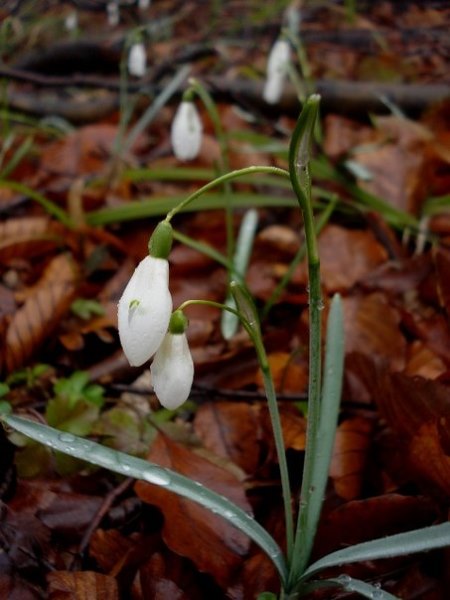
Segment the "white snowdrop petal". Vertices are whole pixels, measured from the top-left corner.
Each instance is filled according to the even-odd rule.
[[[274,44],[269,55],[267,66],[267,76],[263,94],[265,101],[272,104],[277,103],[281,97],[285,82],[290,59],[290,46],[288,41],[283,39],[279,39]]]
[[[171,141],[175,156],[180,160],[185,161],[195,159],[200,150],[202,139],[202,123],[196,107],[192,101],[182,101],[179,106],[173,121],[171,131]]]
[[[140,366],[150,358],[157,350],[166,334],[172,310],[172,299],[168,288],[169,272],[168,260],[146,256],[137,267],[122,295],[118,305],[118,324],[120,340],[125,354],[131,365]]]
[[[145,75],[146,71],[146,53],[144,45],[141,43],[137,43],[132,46],[129,53],[128,60],[128,69],[130,74],[137,77],[141,77]]]
[[[183,404],[188,398],[192,385],[194,373],[194,367],[186,336],[185,334],[175,334],[167,333],[151,364],[151,371],[153,388],[162,406],[169,409],[174,410]]]

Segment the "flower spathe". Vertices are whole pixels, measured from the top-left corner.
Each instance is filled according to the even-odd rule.
[[[180,406],[187,400],[192,386],[194,371],[194,367],[192,358],[185,333],[174,333],[168,332],[165,337],[155,356],[150,368],[152,377],[152,382],[155,393],[159,400],[162,406],[173,411]]]
[[[137,43],[132,45],[128,57],[128,70],[131,75],[137,77],[143,77],[146,72],[146,63],[147,59],[144,45],[141,43]]]
[[[269,55],[267,66],[267,74],[266,81],[263,93],[263,97],[266,102],[270,104],[275,104],[280,100],[284,87],[290,60],[290,46],[287,40],[280,38],[274,44]]]
[[[195,104],[191,101],[187,100],[183,100],[179,106],[173,121],[171,129],[171,141],[175,156],[180,160],[185,161],[196,158],[200,150],[202,139],[202,132],[203,128],[201,120]]]
[[[125,355],[132,366],[140,366],[153,356],[160,346],[167,331],[172,311],[172,298],[168,288],[169,276],[169,265],[166,259],[147,256],[138,265],[124,291],[118,305],[118,326],[120,339]]]

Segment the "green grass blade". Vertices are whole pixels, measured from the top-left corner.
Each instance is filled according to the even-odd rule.
[[[272,561],[280,574],[282,581],[286,580],[286,567],[282,551],[267,531],[248,514],[226,498],[195,482],[171,470],[96,443],[24,418],[13,416],[3,416],[2,420],[10,427],[31,438],[54,449],[128,477],[140,479],[152,484],[169,489],[178,495],[193,501],[201,505],[224,518],[249,537],[265,551]]]
[[[323,569],[361,561],[395,557],[450,546],[450,522],[441,524],[377,539],[352,546],[327,555],[309,566],[303,574],[302,579],[306,579]]]
[[[376,585],[371,584],[351,577],[344,574],[337,577],[309,582],[300,586],[299,592],[303,595],[309,594],[317,590],[328,588],[334,588],[339,587],[348,592],[357,592],[363,597],[373,600],[399,600],[398,597],[386,592]]]
[[[230,273],[230,275],[243,285],[248,265],[253,247],[254,240],[258,223],[258,213],[254,208],[247,211],[242,220],[236,244],[232,267]],[[236,333],[239,323],[239,319],[237,315],[228,311],[223,311],[221,321],[221,329],[223,337],[228,340]],[[230,291],[225,301],[225,305],[236,308],[235,301]]]

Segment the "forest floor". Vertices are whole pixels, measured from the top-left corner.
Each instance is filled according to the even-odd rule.
[[[447,2],[393,2],[359,3],[319,2],[287,3],[156,0],[145,11],[123,4],[118,25],[108,24],[104,1],[86,0],[68,2],[6,0],[0,8],[1,145],[0,152],[0,408],[166,466],[225,495],[255,517],[283,547],[283,510],[278,465],[261,375],[252,344],[243,330],[224,340],[219,309],[209,306],[189,306],[188,338],[196,369],[190,400],[175,412],[161,408],[152,390],[148,366],[131,368],[121,349],[117,329],[117,303],[134,269],[146,254],[149,235],[170,208],[218,174],[225,164],[234,170],[253,165],[287,167],[288,146],[300,109],[298,95],[317,90],[322,96],[321,126],[312,161],[314,209],[322,225],[319,238],[325,322],[332,295],[342,295],[345,331],[345,369],[341,409],[323,511],[312,559],[360,542],[447,521],[450,501],[450,98],[449,40],[450,10]],[[250,599],[265,591],[280,592],[276,570],[263,552],[223,519],[163,488],[113,474],[0,427],[0,598],[11,599]],[[291,188],[274,177],[256,176],[211,191],[201,203],[172,220],[177,236],[170,258],[170,286],[174,307],[191,298],[224,302],[227,293],[225,197],[231,197],[234,236],[248,208],[257,207],[258,223],[245,280],[260,312],[264,342],[276,387],[292,487],[298,497],[304,456],[307,415],[309,319],[306,261],[292,265],[302,245],[302,218]],[[450,586],[450,552],[440,551],[348,565],[347,574],[377,584],[402,599],[446,600]],[[205,128],[198,158],[184,163],[174,157],[170,141],[171,123],[189,76],[203,83],[215,101],[224,135],[222,141],[203,103],[196,101]],[[278,105],[267,105],[262,98],[267,56],[283,25],[293,28],[298,15],[297,31],[304,55],[300,64],[291,51],[299,89],[289,82]],[[126,77],[126,50],[134,32],[140,32],[147,51],[147,72],[142,78]],[[310,597],[351,598],[348,592],[328,591]]]

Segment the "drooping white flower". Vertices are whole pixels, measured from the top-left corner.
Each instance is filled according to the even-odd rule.
[[[78,15],[76,11],[71,11],[66,17],[64,23],[65,27],[67,31],[71,32],[76,30],[78,26]]]
[[[273,46],[269,55],[267,66],[267,72],[265,86],[263,92],[263,97],[266,102],[270,104],[275,104],[280,100],[285,83],[290,59],[290,46],[288,41],[284,39],[278,39]]]
[[[112,0],[107,4],[106,8],[108,23],[111,27],[117,26],[120,20],[120,14],[118,2],[117,0]]]
[[[147,59],[145,47],[142,43],[137,43],[132,45],[128,57],[128,70],[130,74],[136,77],[143,77],[146,72],[146,63]]]
[[[194,367],[192,358],[185,333],[174,333],[168,332],[165,337],[155,356],[150,368],[152,377],[152,382],[155,393],[163,407],[174,410],[180,406],[187,400],[192,386],[194,371]]]
[[[202,123],[199,114],[195,105],[192,101],[184,100],[180,103],[172,124],[171,133],[171,141],[175,156],[180,160],[185,161],[195,159],[199,152],[202,140]]]
[[[150,358],[157,350],[161,344],[167,331],[172,309],[172,299],[168,288],[169,274],[169,268],[168,261],[164,258],[156,258],[152,256],[146,256],[138,265],[124,291],[118,305],[118,324],[120,340],[125,354],[132,366],[140,366]]]
[[[138,3],[138,9],[140,10],[144,10],[148,8],[150,6],[151,0],[139,0]]]

